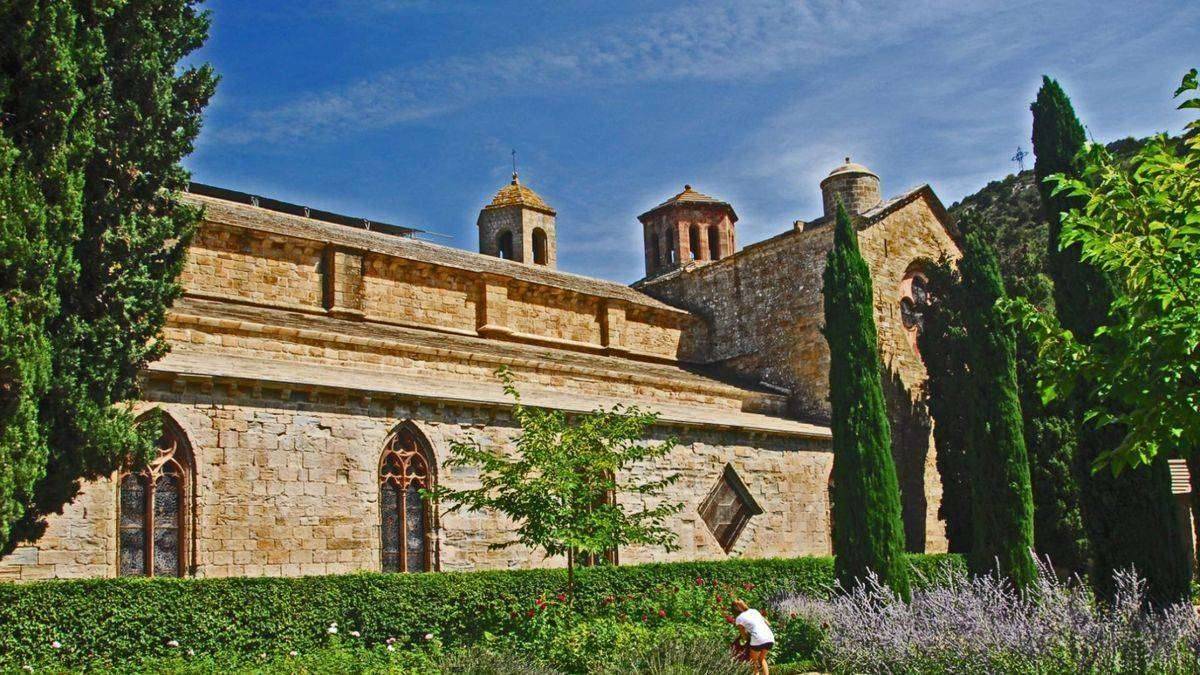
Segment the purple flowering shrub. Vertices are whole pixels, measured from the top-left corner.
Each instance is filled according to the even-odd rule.
[[[820,626],[824,634],[815,656],[825,669],[838,673],[1200,673],[1200,622],[1191,604],[1146,609],[1145,584],[1132,572],[1117,574],[1117,596],[1111,605],[1098,603],[1077,579],[1063,582],[1043,565],[1035,586],[1022,595],[1005,581],[992,577],[971,577],[961,570],[946,568],[937,583],[921,584],[907,605],[873,577],[848,593],[836,593],[828,599],[798,594],[780,596],[771,601],[775,613]]]

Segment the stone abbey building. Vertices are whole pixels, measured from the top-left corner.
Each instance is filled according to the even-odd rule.
[[[853,213],[874,279],[875,305],[910,550],[944,551],[943,529],[936,516],[940,490],[921,393],[924,370],[912,344],[923,301],[922,267],[942,256],[959,255],[948,215],[928,185],[883,200],[877,175],[848,160],[821,182],[825,214],[808,222],[797,221],[767,240],[737,249],[737,215],[730,204],[689,188],[640,215],[647,275],[633,287],[556,270],[556,211],[515,177],[478,215],[479,254],[414,239],[413,231],[197,185],[186,198],[206,208],[182,278],[186,291],[170,312],[166,333],[173,351],[144,372],[142,411],[160,407],[167,415],[160,456],[149,468],[89,484],[35,545],[19,548],[0,562],[0,579],[125,575],[218,576],[516,568],[565,564],[524,549],[489,550],[510,525],[491,512],[441,513],[417,491],[428,484],[473,485],[474,472],[444,467],[451,440],[471,437],[503,449],[516,434],[495,370],[508,365],[527,403],[575,412],[629,403],[661,413],[656,440],[674,436],[680,443],[667,459],[633,469],[646,475],[680,473],[669,497],[685,504],[673,523],[681,547],[675,553],[632,547],[615,552],[618,563],[830,553],[828,483],[832,461],[827,402],[828,351],[822,333],[821,273],[832,241],[831,214],[839,197]]]

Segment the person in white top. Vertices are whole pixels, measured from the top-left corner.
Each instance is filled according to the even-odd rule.
[[[749,648],[750,659],[756,674],[769,675],[769,667],[767,661],[767,654],[774,642],[774,635],[766,619],[759,611],[750,608],[744,601],[737,599],[732,604],[734,609],[739,613],[735,619],[735,623],[743,639],[747,644]]]

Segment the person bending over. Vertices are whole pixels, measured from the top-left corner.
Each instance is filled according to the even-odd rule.
[[[742,600],[737,599],[732,602],[733,607],[738,613],[735,623],[743,640],[748,645],[750,660],[756,674],[769,675],[769,667],[767,661],[767,655],[774,642],[774,635],[766,619],[759,611],[752,609]]]

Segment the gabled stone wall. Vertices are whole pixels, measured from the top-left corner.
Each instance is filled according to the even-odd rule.
[[[826,223],[817,227],[793,230],[747,247],[730,258],[709,264],[694,266],[640,283],[639,288],[650,295],[703,317],[709,329],[707,359],[711,364],[790,392],[792,413],[803,418],[825,423],[829,416],[828,391],[829,348],[821,331],[823,323],[822,277],[826,254],[832,246],[832,228]],[[906,531],[913,550],[945,550],[943,528],[936,515],[941,491],[933,456],[930,423],[922,401],[925,372],[901,322],[899,312],[900,286],[906,274],[922,263],[960,255],[939,205],[928,189],[924,187],[859,218],[860,247],[872,273],[885,391],[889,401],[896,459],[904,500]]]

